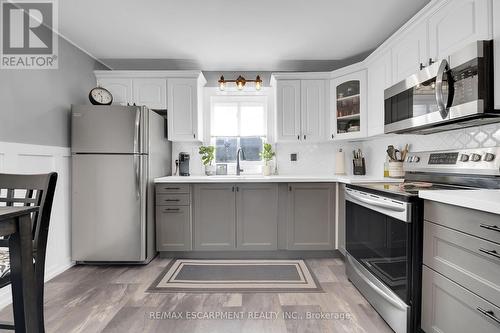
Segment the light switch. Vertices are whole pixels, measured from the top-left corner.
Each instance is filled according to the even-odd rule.
[[[297,161],[297,153],[291,153],[290,156],[290,160],[293,161]]]

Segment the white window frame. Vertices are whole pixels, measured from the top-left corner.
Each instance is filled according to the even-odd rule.
[[[270,124],[269,103],[269,99],[266,92],[263,93],[257,92],[238,94],[221,92],[210,96],[209,101],[208,115],[205,129],[207,134],[204,141],[209,144],[213,144],[212,142],[211,125],[213,121],[213,109],[215,104],[232,104],[262,105],[264,108],[264,123],[266,130],[264,137],[266,142],[271,142],[270,133],[272,133]],[[252,174],[253,173],[260,173],[260,167],[264,165],[264,161],[251,161],[241,160],[240,162],[244,173]],[[227,162],[228,168],[228,174],[233,173],[232,170],[235,169],[236,162]],[[240,126],[240,122],[238,122],[238,126]],[[240,133],[240,129],[238,129],[238,133]]]

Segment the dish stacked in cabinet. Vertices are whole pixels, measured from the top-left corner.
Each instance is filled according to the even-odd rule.
[[[422,309],[421,328],[427,333],[438,332],[443,333],[476,332],[487,333],[500,332],[500,215],[430,201],[426,201],[424,213],[423,275],[422,280]]]

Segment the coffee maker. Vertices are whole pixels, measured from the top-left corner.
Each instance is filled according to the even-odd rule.
[[[190,176],[190,172],[189,165],[190,156],[188,153],[184,152],[180,152],[179,155],[178,162],[179,160],[179,175],[182,176]]]

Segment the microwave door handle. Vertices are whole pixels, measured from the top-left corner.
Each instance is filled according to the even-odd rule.
[[[371,205],[390,210],[392,211],[401,212],[405,211],[405,207],[396,204],[392,204],[384,201],[380,201],[375,199],[367,198],[363,196],[347,191],[346,190],[345,194],[350,197],[354,199],[369,205]]]
[[[439,111],[443,119],[447,118],[448,114],[448,109],[446,104],[444,100],[443,92],[442,88],[443,84],[443,77],[448,69],[448,63],[447,61],[443,59],[440,64],[436,77],[435,90],[435,95],[438,108]]]

